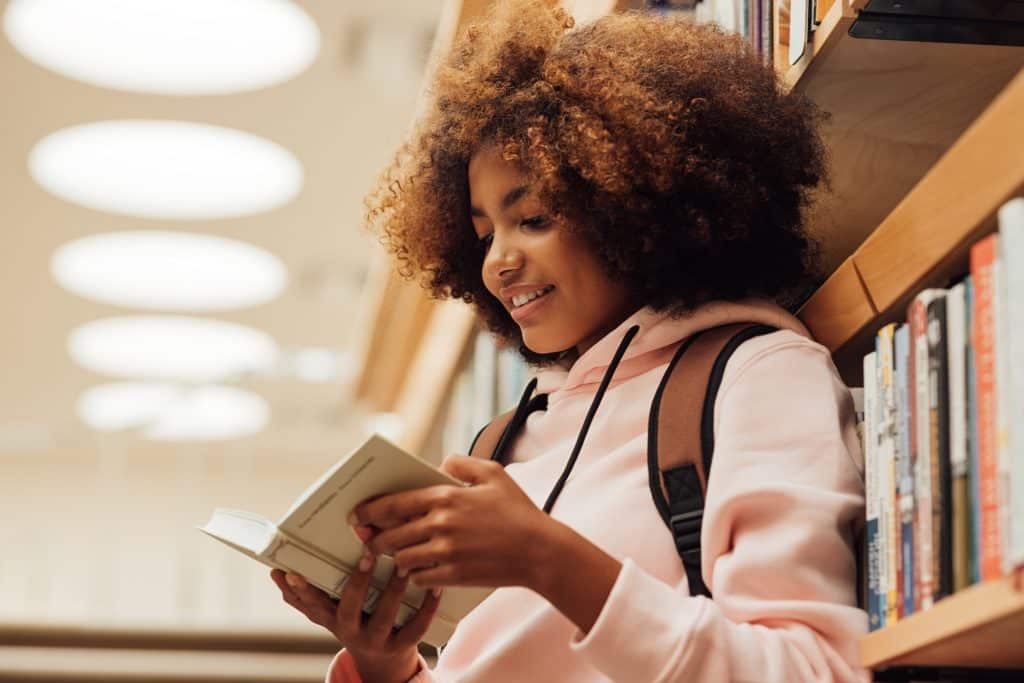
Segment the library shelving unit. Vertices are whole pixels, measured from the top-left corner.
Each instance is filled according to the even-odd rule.
[[[830,276],[797,313],[819,341],[831,350],[837,366],[849,385],[861,385],[861,359],[870,349],[878,327],[904,317],[907,304],[923,287],[942,286],[967,271],[969,245],[994,229],[998,206],[1024,190],[1024,47],[853,38],[848,32],[869,0],[819,0],[817,26],[801,60],[789,66],[778,17],[788,14],[788,0],[775,0],[774,63],[784,85],[806,95],[832,116],[824,131],[832,159],[832,189],[816,204],[811,222],[823,244],[823,257]],[[374,386],[388,363],[397,377],[376,404],[399,413],[406,423],[404,446],[421,448],[440,419],[439,412],[476,329],[467,306],[427,302],[413,285],[400,285],[382,269],[369,311],[364,373],[366,387]],[[933,608],[868,635],[862,642],[862,664],[877,671],[898,672],[901,667],[1020,669],[1024,681],[1024,592],[1020,576],[978,585],[941,600]],[[445,36],[483,10],[486,0],[450,0]],[[628,8],[631,2],[577,0],[588,15]],[[384,334],[391,323],[405,324],[402,335]]]

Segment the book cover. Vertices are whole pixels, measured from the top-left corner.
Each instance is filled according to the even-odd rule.
[[[1024,564],[1024,363],[1020,362],[1024,357],[1024,198],[1016,198],[1002,206],[998,213],[1000,236],[1003,248],[1006,295],[1006,337],[999,342],[1007,348],[1006,357],[1019,360],[1009,364],[1010,404],[1007,408],[1009,468],[1009,499],[1008,503],[1009,537],[1004,570],[1008,572]]]
[[[897,404],[897,418],[898,460],[897,460],[900,526],[900,543],[902,616],[908,616],[914,612],[914,567],[913,563],[914,551],[913,529],[914,523],[914,490],[913,467],[910,444],[911,430],[910,390],[912,377],[910,364],[909,325],[903,324],[898,327],[894,336],[894,358]]]
[[[880,597],[880,560],[879,517],[880,499],[878,485],[877,446],[877,429],[876,352],[871,352],[863,358],[864,394],[864,415],[865,500],[866,516],[865,536],[867,565],[867,598],[866,603],[869,619],[869,630],[875,631],[882,626],[885,612]]]
[[[404,451],[380,436],[375,435],[343,458],[304,491],[276,524],[255,513],[218,508],[200,531],[268,566],[301,574],[312,584],[334,597],[339,597],[362,555],[363,543],[344,521],[357,504],[371,497],[437,485],[465,486],[427,462]],[[453,587],[445,591],[433,620],[422,640],[436,647],[447,641],[459,620],[490,593],[493,589]],[[372,612],[393,571],[394,563],[390,557],[383,555],[377,558],[363,611]],[[395,619],[397,626],[413,616],[425,597],[425,590],[410,584],[403,598],[403,606]]]
[[[879,484],[881,501],[879,533],[884,545],[881,555],[884,569],[886,624],[892,624],[899,620],[900,604],[900,558],[899,521],[897,497],[895,384],[893,378],[893,340],[896,324],[891,323],[881,327],[876,336],[877,368],[879,394],[877,403],[878,413],[878,466],[880,470]]]
[[[967,352],[966,335],[966,285],[961,281],[949,290],[946,302],[946,336],[947,344],[949,411],[948,415],[951,504],[951,528],[953,588],[956,592],[971,585],[969,567],[969,527],[971,519],[968,490],[968,439],[967,435],[968,419],[966,358]]]
[[[932,493],[932,574],[934,578],[933,600],[937,600],[952,593],[951,510],[949,435],[948,361],[946,335],[946,293],[931,300],[927,307],[927,328],[929,387],[929,453]]]
[[[979,545],[980,579],[983,581],[999,577],[1002,571],[1002,560],[1000,546],[997,444],[997,390],[996,386],[994,281],[992,271],[995,260],[997,235],[992,234],[974,244],[970,251],[970,267],[974,290],[972,332],[977,409],[976,428],[977,439],[980,530]]]

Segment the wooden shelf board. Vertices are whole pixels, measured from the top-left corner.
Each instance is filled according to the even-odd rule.
[[[861,642],[861,661],[863,666],[875,669],[903,665],[955,667],[1024,668],[1024,592],[1014,587],[1012,576],[973,586],[937,602],[932,609],[919,613],[865,636]]]

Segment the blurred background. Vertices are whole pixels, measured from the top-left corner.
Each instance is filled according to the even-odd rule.
[[[0,149],[2,376],[0,397],[0,677],[6,680],[111,680],[114,673],[140,681],[160,670],[177,680],[203,680],[221,670],[198,655],[173,660],[176,649],[220,649],[216,639],[249,638],[248,649],[308,652],[280,666],[248,654],[245,665],[274,680],[321,680],[331,646],[306,620],[282,603],[264,568],[195,531],[216,506],[242,508],[277,519],[301,490],[370,431],[393,432],[394,418],[352,399],[367,308],[365,289],[380,248],[360,227],[363,197],[411,124],[423,73],[442,16],[442,0],[376,0],[371,3],[268,0],[8,0],[1,3],[0,86],[5,94]]]

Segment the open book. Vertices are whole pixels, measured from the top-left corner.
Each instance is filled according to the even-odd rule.
[[[467,485],[444,473],[432,465],[406,452],[379,436],[374,435],[336,464],[300,495],[277,524],[253,513],[217,507],[210,520],[199,530],[269,566],[300,574],[311,583],[334,597],[339,597],[345,584],[361,558],[363,545],[345,520],[358,503],[370,497],[436,485]],[[422,640],[438,648],[449,639],[458,621],[494,589],[488,588],[446,587],[430,627]],[[377,558],[363,611],[370,613],[393,572],[393,559],[382,554]],[[425,590],[410,583],[396,618],[396,626],[400,626],[415,614],[425,595]]]

